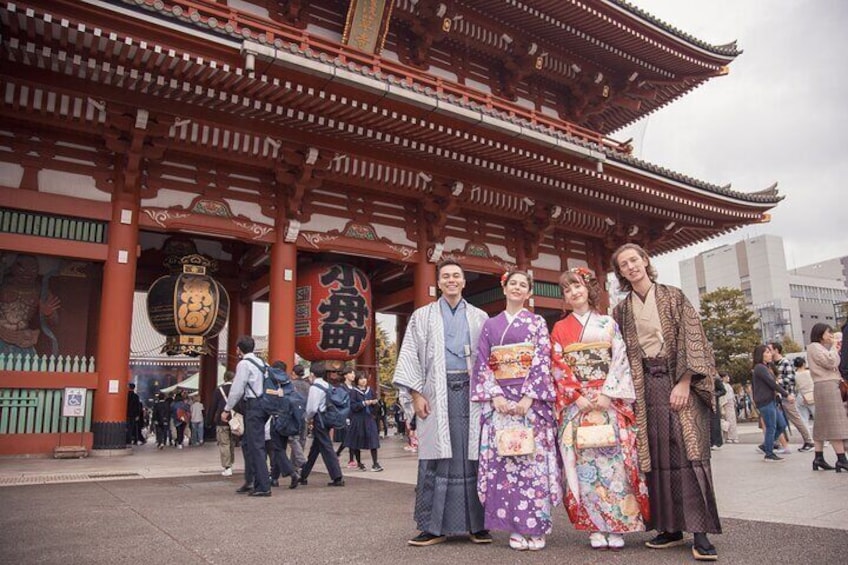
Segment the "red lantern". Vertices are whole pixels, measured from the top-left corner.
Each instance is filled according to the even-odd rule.
[[[370,282],[366,274],[358,268],[344,264],[318,264],[305,268],[298,273],[295,334],[297,355],[310,361],[327,360],[349,360],[359,356],[370,340],[372,329],[372,302]]]

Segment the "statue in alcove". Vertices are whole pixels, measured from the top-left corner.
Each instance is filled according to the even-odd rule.
[[[4,255],[0,264],[4,265],[0,273],[0,353],[34,355],[40,338],[44,335],[50,342],[52,355],[58,355],[58,341],[51,329],[56,326],[61,302],[49,289],[49,279],[53,272],[40,276],[38,259],[33,255]]]

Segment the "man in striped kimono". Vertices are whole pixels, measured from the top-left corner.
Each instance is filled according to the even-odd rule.
[[[461,266],[453,260],[444,260],[437,265],[437,282],[442,298],[431,304],[417,309],[410,318],[399,354],[393,382],[400,392],[400,402],[411,418],[413,410],[417,420],[419,468],[416,490],[415,518],[420,533],[407,543],[414,546],[430,546],[445,541],[449,535],[468,535],[473,543],[489,543],[493,540],[483,525],[483,510],[477,494],[478,453],[480,425],[480,409],[478,404],[469,402],[469,365],[477,356],[477,345],[482,327],[488,317],[486,313],[466,302],[461,295],[466,282]]]

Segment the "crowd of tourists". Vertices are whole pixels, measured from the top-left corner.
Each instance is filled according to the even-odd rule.
[[[385,437],[388,433],[388,411],[385,403],[369,385],[369,378],[364,372],[350,368],[332,371],[324,361],[313,362],[307,371],[300,365],[296,365],[289,374],[285,362],[275,361],[269,368],[254,352],[255,342],[251,336],[242,336],[236,344],[240,359],[235,372],[227,372],[224,383],[217,390],[212,413],[224,476],[231,476],[236,441],[241,445],[245,464],[244,484],[235,492],[255,497],[271,496],[271,487],[278,487],[280,478],[290,478],[289,489],[307,485],[312,470],[320,455],[330,476],[329,486],[340,487],[346,485],[338,458],[346,448],[349,454],[348,468],[354,470],[380,472],[384,470],[378,459],[381,426]],[[370,455],[370,467],[361,461],[363,450]],[[313,438],[306,453],[308,434]]]
[[[764,461],[779,462],[784,459],[779,456],[791,453],[788,447],[788,431],[790,422],[802,436],[803,444],[797,451],[803,452],[814,451],[812,470],[825,470],[848,471],[848,463],[845,452],[848,445],[848,385],[848,353],[835,344],[834,332],[827,324],[819,323],[813,326],[810,336],[811,343],[807,348],[807,360],[800,356],[790,362],[784,355],[781,343],[759,344],[754,350],[753,386],[754,402],[760,415],[764,441],[757,448],[764,456]],[[829,442],[836,455],[835,467],[826,461],[824,455],[824,442]]]
[[[131,382],[128,386],[127,404],[126,443],[134,445],[146,444],[148,438],[155,438],[157,449],[164,449],[167,445],[181,450],[185,445],[199,446],[204,444],[205,409],[196,393],[192,394],[182,391],[169,394],[162,392],[157,393],[150,409],[146,408],[135,391],[135,384]]]

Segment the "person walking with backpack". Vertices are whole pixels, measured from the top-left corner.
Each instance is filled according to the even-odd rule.
[[[265,364],[254,354],[255,342],[251,336],[244,335],[237,342],[237,350],[241,359],[237,365],[235,377],[221,418],[224,423],[229,421],[233,407],[244,398],[245,414],[245,432],[242,440],[245,459],[245,482],[235,493],[259,497],[271,496],[269,471],[266,459],[267,455],[264,442],[264,430],[267,416],[261,402],[264,380],[262,368]]]
[[[279,486],[279,477],[290,477],[290,489],[295,489],[299,485],[300,476],[293,466],[287,454],[287,447],[290,440],[295,444],[301,427],[303,412],[299,411],[296,416],[296,407],[291,403],[299,403],[301,410],[305,401],[295,390],[293,383],[286,372],[287,366],[285,362],[278,360],[273,363],[272,367],[282,372],[288,380],[281,380],[283,395],[280,404],[280,409],[270,417],[269,435],[272,448],[269,452],[272,462],[271,485],[275,487]]]
[[[301,470],[301,476],[299,484],[306,486],[308,482],[308,478],[320,453],[331,479],[327,486],[343,487],[345,483],[337,456],[334,450],[329,431],[340,423],[335,419],[340,416],[342,425],[347,416],[338,414],[338,408],[329,398],[333,392],[337,392],[342,388],[331,386],[325,379],[327,370],[324,362],[319,361],[311,364],[311,385],[306,407],[306,421],[312,423],[312,432],[313,438],[307,460]]]
[[[305,453],[307,438],[308,426],[304,416],[304,421],[301,427],[299,434],[290,438],[289,444],[291,447],[291,452],[290,459],[293,465],[298,472],[306,462],[306,457]],[[310,384],[305,375],[304,369],[302,365],[298,364],[293,367],[292,374],[294,390],[303,397],[302,398],[307,399],[309,394]]]
[[[373,415],[378,402],[368,384],[368,377],[362,371],[355,371],[354,386],[350,391],[351,399],[351,413],[350,424],[347,430],[345,444],[350,450],[356,461],[356,465],[360,471],[365,471],[366,467],[361,461],[361,450],[369,449],[372,459],[372,471],[378,472],[383,470],[378,461],[378,450],[380,446],[379,437],[379,430]]]
[[[171,407],[171,413],[176,433],[176,438],[175,440],[177,449],[183,449],[183,444],[185,440],[185,431],[190,419],[190,409],[185,399],[185,393],[181,392],[176,395]]]
[[[336,451],[337,457],[341,457],[343,450],[347,447],[347,437],[350,427],[350,420],[345,422],[344,427],[334,429],[333,434],[333,440],[340,445]],[[342,387],[343,385],[350,395],[354,387],[355,376],[355,372],[353,368],[347,366],[342,373],[343,380]],[[349,449],[349,458],[347,466],[348,469],[355,469],[359,466],[354,459],[354,455],[353,450]]]

